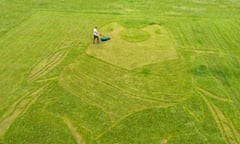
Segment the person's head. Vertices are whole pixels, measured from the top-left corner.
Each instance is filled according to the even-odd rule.
[[[97,26],[93,27],[96,29],[97,29]]]

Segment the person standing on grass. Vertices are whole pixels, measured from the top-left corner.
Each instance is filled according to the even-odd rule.
[[[96,39],[98,44],[99,42],[99,32],[98,34],[97,26],[95,26],[93,30],[93,36],[94,34],[93,40],[93,44],[95,44]]]

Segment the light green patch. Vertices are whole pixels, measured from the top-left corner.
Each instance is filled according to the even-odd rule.
[[[149,39],[150,36],[149,33],[146,32],[142,30],[138,29],[137,29],[131,28],[133,29],[128,29],[121,32],[120,34],[122,39],[123,39],[129,42],[141,42],[146,40]]]
[[[177,58],[177,54],[175,48],[175,43],[169,31],[163,27],[156,25],[150,25],[145,27],[141,29],[128,29],[115,22],[114,22],[104,26],[100,29],[100,33],[102,33],[105,35],[110,36],[111,40],[106,42],[104,42],[98,45],[90,45],[86,51],[88,54],[96,57],[112,64],[128,69],[132,69],[146,65],[165,61],[175,59]]]

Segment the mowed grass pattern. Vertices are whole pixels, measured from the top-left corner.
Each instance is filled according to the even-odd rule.
[[[11,95],[12,90],[15,89],[14,86],[16,83],[20,82],[19,79],[24,80],[24,78],[28,73],[30,67],[35,67],[34,65],[46,56],[47,54],[52,53],[64,48],[68,48],[74,45],[74,41],[79,37],[78,31],[73,31],[72,28],[63,28],[66,26],[62,21],[62,24],[57,27],[55,26],[58,23],[54,16],[51,18],[46,17],[44,18],[40,17],[43,15],[36,14],[31,18],[16,29],[6,34],[0,41],[2,50],[1,66],[2,72],[4,72],[1,76],[2,79],[1,86],[4,89],[0,92],[1,94],[1,99],[3,98],[3,104],[8,101],[4,98],[10,98],[2,95]],[[35,79],[34,72],[30,72],[30,79]],[[57,38],[55,38],[55,35],[64,35]],[[60,61],[54,57],[55,63]],[[9,67],[15,69],[14,71],[10,70]],[[47,70],[43,70],[38,75],[42,73]],[[69,36],[66,35],[68,32]],[[45,66],[43,67],[49,69]],[[38,51],[36,54],[36,50]],[[37,21],[34,23],[32,22]],[[16,75],[13,77],[11,76]],[[21,72],[24,71],[24,73]]]
[[[90,103],[96,105],[106,111],[109,115],[112,120],[115,121],[120,118],[139,110],[154,107],[165,107],[182,100],[187,97],[187,93],[183,91],[176,89],[174,91],[175,80],[176,76],[169,80],[165,80],[160,76],[153,76],[158,78],[158,80],[152,80],[153,77],[150,73],[147,77],[143,74],[135,73],[107,64],[96,59],[90,57],[86,55],[82,55],[79,59],[76,64],[72,64],[64,70],[60,77],[60,83],[65,89],[73,94],[78,96]],[[188,87],[186,82],[182,82],[181,85],[183,87]],[[173,85],[165,89],[166,85],[172,85]],[[90,66],[94,63],[94,67]],[[156,85],[153,89],[152,85]],[[163,96],[159,97],[160,93]],[[159,89],[155,88],[159,86]],[[158,90],[162,88],[162,91]]]
[[[105,4],[95,3],[101,7],[92,4],[96,1],[92,0],[87,2],[64,1],[60,2],[16,2],[16,6],[25,5],[15,9],[17,14],[24,16],[25,20],[14,28],[12,24],[5,26],[12,19],[16,23],[23,19],[9,14],[9,20],[0,24],[5,27],[0,29],[0,50],[1,54],[0,67],[1,88],[0,93],[0,143],[8,144],[19,143],[42,143],[111,144],[115,143],[128,144],[205,143],[225,143],[229,144],[240,143],[239,96],[240,91],[239,78],[240,73],[239,44],[239,22],[235,13],[238,2],[195,1],[181,0],[178,5],[173,1],[166,2],[154,0],[150,1],[118,1],[112,2],[104,0]],[[97,24],[100,32],[111,37],[111,40],[97,45],[92,45],[92,28]],[[5,5],[14,8],[10,5],[13,1],[0,1],[0,6]],[[219,12],[218,7],[233,15],[227,17],[226,13]],[[5,7],[2,14],[10,13]]]
[[[172,34],[162,27],[158,25],[151,25],[141,28],[136,29],[130,28],[126,28],[115,22],[116,23],[111,23],[104,26],[101,30],[102,33],[107,33],[109,37],[112,37],[113,39],[106,43],[104,43],[100,46],[90,45],[86,52],[90,55],[92,55],[98,58],[113,64],[130,70],[139,67],[149,64],[175,59],[177,58],[175,47],[174,39],[172,38]]]

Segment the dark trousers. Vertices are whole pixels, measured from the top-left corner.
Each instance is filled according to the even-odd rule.
[[[94,44],[95,44],[96,39],[98,44],[99,42],[99,36],[95,36],[94,34],[93,43]]]

